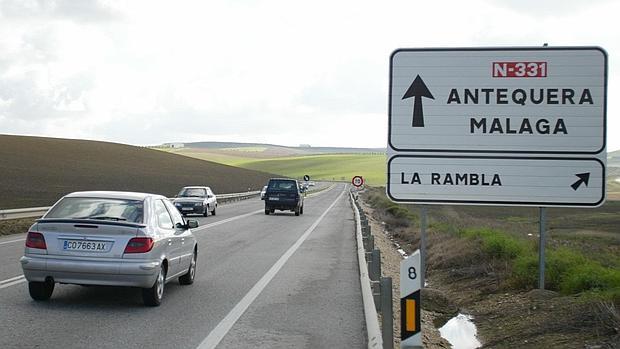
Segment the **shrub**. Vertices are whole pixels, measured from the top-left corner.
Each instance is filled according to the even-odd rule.
[[[459,235],[462,236],[473,239],[480,239],[482,243],[483,251],[493,258],[505,260],[512,260],[524,253],[527,249],[527,242],[512,237],[503,232],[484,228],[480,228],[476,229],[466,229],[459,232]]]

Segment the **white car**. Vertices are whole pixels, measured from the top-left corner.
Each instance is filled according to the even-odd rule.
[[[182,285],[192,284],[195,276],[198,245],[190,229],[199,226],[196,221],[186,221],[166,197],[160,195],[128,192],[91,191],[71,193],[65,196],[49,209],[45,215],[30,227],[25,244],[25,254],[20,260],[24,275],[28,282],[30,296],[37,301],[47,300],[52,296],[55,283],[87,285],[104,285],[138,287],[142,289],[143,300],[146,305],[157,306],[162,300],[165,283],[177,278]]]
[[[260,199],[263,200],[265,199],[265,195],[267,188],[267,186],[264,186],[261,191],[260,194]]]
[[[212,215],[216,215],[216,209],[218,204],[216,195],[213,192],[210,187],[204,186],[188,186],[181,189],[181,190],[176,196],[173,202],[175,206],[184,216],[190,214],[200,214],[206,217],[210,213]]]

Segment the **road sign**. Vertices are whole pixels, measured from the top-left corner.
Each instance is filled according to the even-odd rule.
[[[387,192],[391,199],[395,201],[424,203],[471,204],[492,204],[530,206],[599,206],[605,199],[605,166],[600,160],[593,158],[553,158],[456,156],[436,155],[396,155],[389,160],[389,174]]]
[[[364,183],[363,177],[361,176],[354,176],[352,179],[352,183],[355,187],[359,187],[363,185]]]
[[[556,154],[598,154],[604,151],[606,130],[607,56],[603,49],[596,47],[538,47],[534,48],[467,48],[445,49],[399,49],[392,54],[390,64],[389,119],[389,152],[501,153]]]
[[[306,182],[310,180],[310,176],[308,175],[304,175],[303,179],[305,180],[303,181],[307,181]]]
[[[390,77],[387,193],[392,200],[402,202],[450,204],[492,204],[530,206],[594,207],[603,204],[605,197],[606,130],[607,53],[600,47],[529,47],[525,48],[483,48],[399,49],[392,54],[390,62]]]
[[[406,259],[401,261],[400,268],[401,330],[401,348],[409,348],[422,347],[421,320],[421,303],[420,290],[421,286],[420,251],[418,249]]]

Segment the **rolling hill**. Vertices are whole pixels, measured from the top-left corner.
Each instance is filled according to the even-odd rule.
[[[7,135],[0,135],[0,209],[42,206],[51,205],[63,195],[70,192],[85,190],[116,190],[150,192],[171,196],[177,193],[183,185],[209,185],[217,193],[241,192],[248,190],[259,190],[273,174],[239,168],[146,148],[106,142]]]

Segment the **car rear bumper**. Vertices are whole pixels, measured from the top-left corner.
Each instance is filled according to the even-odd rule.
[[[27,255],[20,259],[25,278],[29,281],[44,281],[49,277],[53,278],[55,282],[61,283],[74,284],[144,287],[150,287],[154,284],[160,269],[161,261],[141,260],[137,261],[131,260],[115,259],[105,260],[56,258],[49,256],[39,256]]]

